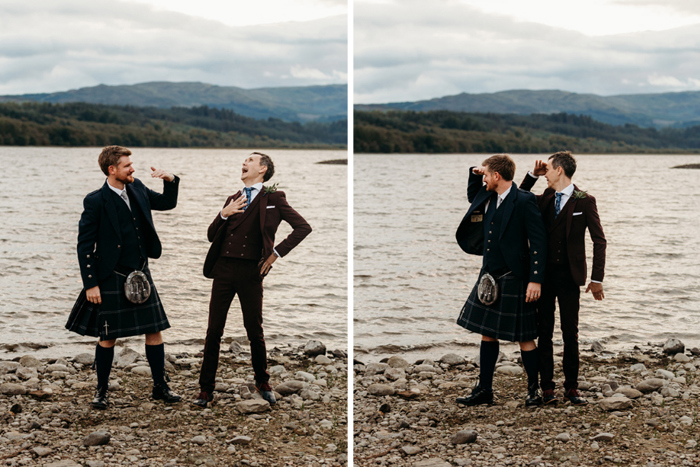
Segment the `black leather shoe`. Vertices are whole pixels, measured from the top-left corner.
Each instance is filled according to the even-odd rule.
[[[201,391],[198,396],[196,400],[191,403],[195,405],[204,408],[206,408],[209,402],[213,401],[213,394],[205,391]]]
[[[472,406],[484,404],[493,404],[493,390],[487,390],[478,385],[477,385],[469,396],[456,398],[456,402],[468,406]]]
[[[553,389],[549,389],[543,391],[542,403],[545,405],[556,405],[558,401],[557,400]]]
[[[276,399],[269,383],[266,382],[261,384],[256,384],[256,389],[260,394],[263,399],[267,401],[271,405],[276,405]]]
[[[587,405],[588,401],[580,396],[579,392],[575,389],[570,389],[565,392],[564,397],[566,399],[573,405],[581,406],[583,405]]]
[[[540,394],[539,387],[536,383],[528,387],[528,392],[525,403],[526,407],[538,406],[542,404],[543,400]]]
[[[100,409],[102,410],[107,409],[109,405],[108,394],[107,388],[98,388],[92,401],[92,407],[96,409]]]
[[[182,397],[173,392],[165,383],[160,384],[154,384],[152,392],[152,396],[154,400],[162,400],[166,403],[176,403],[181,401]]]

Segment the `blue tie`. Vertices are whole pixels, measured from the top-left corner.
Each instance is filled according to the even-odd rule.
[[[561,210],[561,201],[563,194],[564,193],[558,192],[555,193],[556,198],[555,203],[555,218],[557,217]]]
[[[245,205],[243,208],[243,210],[248,209],[246,208],[250,205],[252,190],[254,189],[251,187],[245,187],[244,190],[246,195],[247,201],[246,207]]]

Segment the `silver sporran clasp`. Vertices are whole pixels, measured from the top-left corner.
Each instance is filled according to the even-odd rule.
[[[126,297],[131,303],[138,304],[144,303],[150,297],[151,287],[146,274],[139,270],[135,270],[126,277],[124,288]]]
[[[484,305],[489,306],[493,304],[497,300],[498,296],[498,287],[495,279],[488,273],[484,273],[481,277],[479,281],[478,290],[478,297],[480,302]]]

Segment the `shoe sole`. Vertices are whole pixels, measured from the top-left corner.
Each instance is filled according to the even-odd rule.
[[[100,410],[106,410],[108,407],[108,405],[96,404],[93,403],[92,406],[92,408]]]

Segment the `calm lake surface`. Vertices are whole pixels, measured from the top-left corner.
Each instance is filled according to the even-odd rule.
[[[397,353],[436,358],[448,352],[476,355],[480,337],[457,326],[456,319],[478,276],[482,258],[465,254],[456,243],[455,231],[467,209],[467,180],[469,167],[482,164],[485,155],[354,155],[354,346],[357,358],[373,361],[378,357]],[[578,168],[573,182],[595,197],[607,241],[607,257],[604,282],[605,300],[597,302],[582,289],[579,333],[583,351],[594,340],[601,340],[607,349],[630,348],[636,343],[661,342],[670,337],[679,338],[687,347],[700,346],[700,170],[670,169],[675,165],[700,162],[700,156],[587,155],[577,156]],[[517,169],[514,181],[518,184],[540,156],[515,155]],[[543,177],[532,190],[539,195],[547,186]],[[589,278],[592,258],[592,243],[587,235]],[[561,332],[555,328],[555,338],[561,342]]]
[[[34,347],[38,356],[62,356],[91,350],[96,340],[68,332],[63,326],[82,286],[76,255],[78,224],[85,195],[101,187],[105,179],[96,162],[101,148],[34,148],[0,147],[0,159],[6,175],[0,179],[0,354],[21,355]],[[264,323],[268,348],[303,344],[310,339],[320,340],[330,349],[347,349],[347,165],[318,165],[319,161],[348,158],[346,151],[302,150],[268,150],[277,167],[273,179],[286,194],[289,202],[309,223],[315,231],[286,257],[276,261],[272,271],[265,280]],[[150,261],[150,269],[172,327],[163,333],[167,351],[202,349],[206,331],[211,281],[202,275],[203,262],[210,245],[206,237],[207,228],[229,195],[241,189],[241,164],[251,150],[145,149],[135,148],[132,157],[137,177],[155,191],[162,192],[162,181],[150,177],[150,167],[163,168],[181,177],[178,205],[173,211],[153,212],[155,225],[163,246],[162,258]],[[237,297],[230,310],[224,336],[246,339]],[[287,236],[292,229],[283,222],[277,232],[276,243]],[[142,351],[143,336],[123,340]]]

